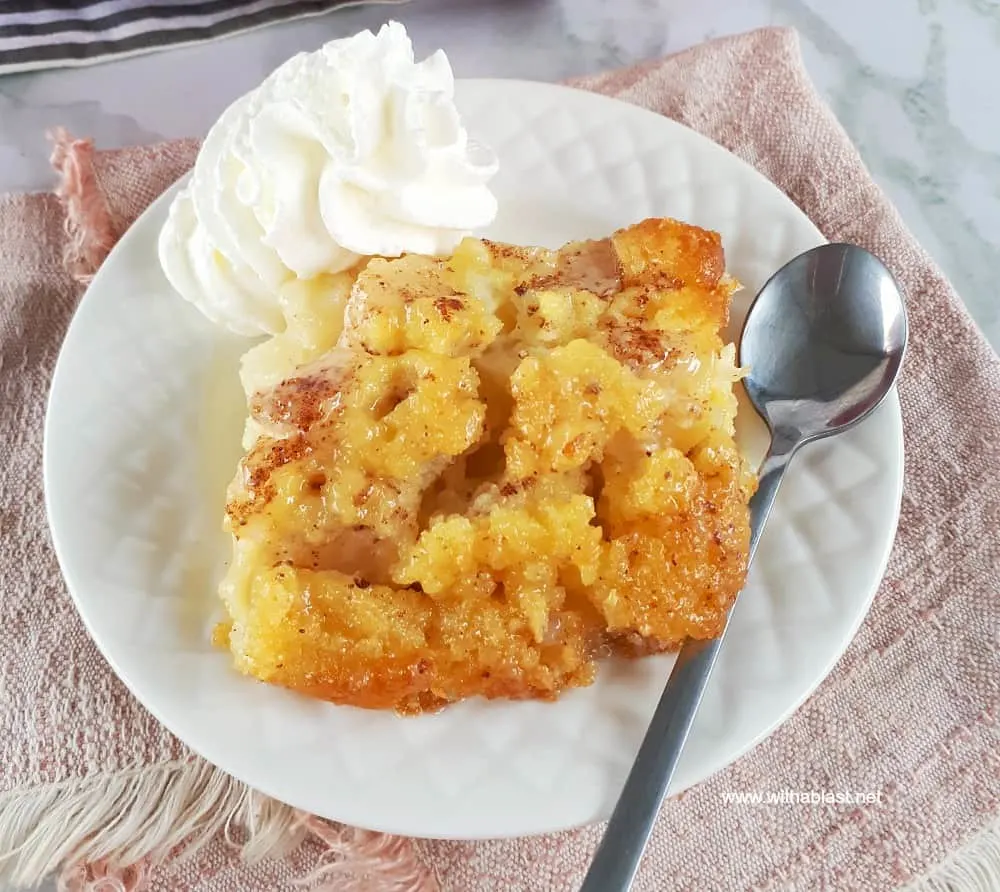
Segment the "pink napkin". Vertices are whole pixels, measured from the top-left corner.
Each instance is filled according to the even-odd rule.
[[[937,269],[910,236],[807,79],[792,31],[771,29],[709,43],[679,55],[576,83],[674,117],[728,147],[782,187],[831,239],[853,241],[879,254],[907,292],[913,341],[900,386],[907,454],[905,490],[898,541],[872,611],[835,671],[788,723],[733,766],[665,805],[635,886],[636,891],[699,890],[935,889],[974,890],[1000,887],[1000,659],[1000,489],[1000,364]],[[45,393],[61,339],[81,290],[62,260],[80,277],[90,273],[137,214],[194,160],[194,141],[104,153],[64,136],[56,147],[62,194],[0,197],[0,581],[0,765],[0,876],[26,885],[55,870],[70,889],[231,890],[305,888],[458,892],[575,889],[600,836],[600,827],[535,838],[481,842],[410,841],[334,825],[262,797],[197,758],[151,718],[114,677],[83,629],[61,581],[45,525],[40,470]],[[880,805],[727,804],[726,794],[785,790],[846,789],[881,792]]]

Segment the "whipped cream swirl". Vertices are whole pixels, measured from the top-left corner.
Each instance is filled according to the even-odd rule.
[[[492,222],[498,205],[487,184],[498,168],[493,152],[469,139],[454,104],[454,78],[446,55],[440,50],[418,64],[404,26],[391,21],[375,35],[368,31],[329,43],[314,53],[297,55],[274,71],[259,87],[231,105],[209,132],[197,159],[190,183],[174,200],[159,240],[160,263],[173,287],[216,322],[244,335],[275,333],[285,326],[277,292],[285,282],[349,268],[363,255],[448,254],[467,233]]]

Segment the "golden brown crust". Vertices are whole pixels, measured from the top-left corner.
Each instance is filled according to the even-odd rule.
[[[673,648],[686,637],[716,636],[745,575],[748,540],[747,501],[755,484],[733,443],[733,352],[720,341],[732,291],[718,235],[672,220],[653,219],[596,241],[572,244],[556,252],[467,239],[447,261],[418,257],[371,261],[358,273],[338,348],[250,401],[253,417],[269,432],[249,450],[230,489],[226,523],[235,539],[234,562],[222,590],[232,621],[226,637],[240,669],[258,678],[337,702],[414,713],[473,696],[552,699],[566,688],[592,682],[596,656],[608,650],[634,656]]]

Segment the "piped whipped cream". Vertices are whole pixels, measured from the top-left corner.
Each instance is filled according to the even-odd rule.
[[[211,129],[198,155],[191,181],[174,199],[159,239],[159,260],[172,286],[214,321],[242,335],[274,333],[285,327],[277,292],[285,282],[349,268],[363,255],[449,254],[464,236],[494,220],[498,205],[487,184],[498,168],[493,152],[468,138],[454,103],[454,77],[442,50],[417,63],[404,26],[391,21],[375,35],[369,31],[329,43],[316,52],[297,55],[274,71],[260,86],[231,105]]]

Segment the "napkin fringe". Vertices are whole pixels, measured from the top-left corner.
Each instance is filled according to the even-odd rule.
[[[56,193],[64,208],[67,240],[64,252],[64,262],[67,269],[78,282],[89,283],[117,240],[117,235],[109,208],[98,183],[94,165],[94,145],[92,140],[73,138],[64,128],[57,128],[47,135],[54,146],[50,160],[59,177]]]
[[[386,892],[437,892],[438,885],[428,867],[420,861],[410,840],[330,823],[267,797],[198,758],[0,795],[0,879],[17,886],[34,886],[55,872],[59,892],[140,892],[150,873],[169,857],[171,872],[220,834],[249,863],[282,856],[311,840],[322,849],[316,867],[297,882],[318,892],[363,892],[375,887]]]
[[[952,854],[927,875],[908,887],[907,892],[995,892],[1000,889],[1000,820],[983,831],[969,843]]]

